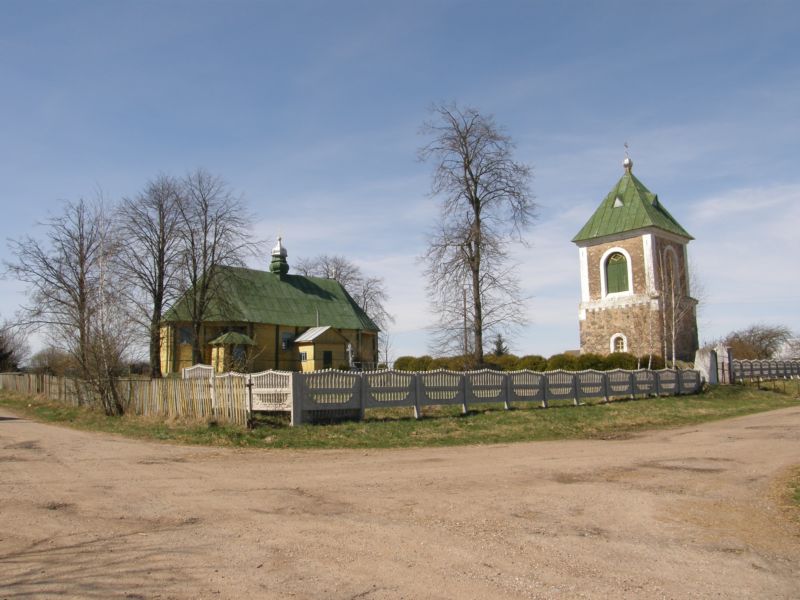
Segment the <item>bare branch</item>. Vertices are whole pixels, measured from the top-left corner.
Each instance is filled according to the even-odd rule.
[[[440,218],[436,228],[430,235],[428,248],[424,256],[431,306],[437,317],[434,339],[442,350],[451,352],[455,349],[472,352],[476,365],[483,363],[483,339],[486,332],[508,334],[524,321],[524,303],[513,267],[508,266],[508,244],[512,241],[526,242],[521,236],[535,218],[535,206],[529,185],[531,167],[514,161],[512,154],[514,147],[510,137],[497,126],[491,116],[484,116],[471,107],[462,109],[454,105],[433,107],[433,119],[423,125],[422,132],[432,140],[419,151],[420,159],[434,162],[432,194],[440,198]],[[473,340],[468,341],[464,332],[469,327]],[[470,294],[469,303],[464,300],[464,290]]]
[[[319,255],[313,258],[305,258],[298,260],[294,268],[302,275],[328,278],[338,281],[359,306],[375,323],[381,330],[386,331],[390,323],[394,322],[394,317],[386,310],[385,305],[388,300],[384,278],[365,276],[359,267],[342,256],[334,255]]]

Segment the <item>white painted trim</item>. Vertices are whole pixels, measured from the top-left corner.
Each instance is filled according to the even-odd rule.
[[[609,349],[612,354],[616,352],[615,347],[615,340],[618,338],[622,338],[623,342],[623,352],[628,352],[628,341],[626,336],[622,332],[617,332],[610,337],[609,345]]]
[[[588,302],[590,299],[589,280],[588,251],[586,247],[581,247],[579,250],[580,278],[581,286],[581,302]]]
[[[653,246],[653,234],[648,233],[642,236],[644,263],[644,269],[647,292],[648,295],[652,295],[656,292]]]
[[[600,259],[599,264],[601,291],[601,299],[629,296],[633,295],[633,287],[634,283],[633,278],[631,257],[628,251],[620,247],[611,247],[604,252]],[[609,256],[617,252],[623,254],[626,259],[628,277],[629,289],[623,292],[607,293],[606,272],[605,268],[606,262]]]

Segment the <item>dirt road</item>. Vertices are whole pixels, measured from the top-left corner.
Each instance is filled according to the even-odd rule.
[[[791,465],[800,463],[800,407],[696,427],[649,433],[623,440],[533,443],[497,446],[375,451],[239,451],[161,445],[37,424],[0,411],[0,598],[484,598],[800,598],[800,532],[774,500],[774,484]]]

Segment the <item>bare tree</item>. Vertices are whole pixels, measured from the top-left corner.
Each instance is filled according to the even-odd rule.
[[[214,303],[220,304],[226,300],[220,292],[224,287],[224,278],[232,275],[220,267],[244,265],[245,257],[255,253],[263,244],[251,239],[250,226],[252,220],[240,198],[234,196],[224,181],[201,168],[185,176],[181,183],[182,193],[178,204],[179,220],[178,234],[180,239],[180,267],[185,277],[183,291],[188,299],[187,306],[193,331],[193,363],[202,362],[203,341],[201,337],[202,325]]]
[[[385,304],[388,299],[384,278],[365,275],[359,266],[339,255],[323,255],[312,258],[300,259],[293,268],[302,275],[329,278],[338,281],[364,312],[385,332],[390,324],[394,322],[394,318],[386,309]]]
[[[738,359],[767,359],[772,358],[788,343],[792,340],[792,332],[787,326],[778,325],[755,324],[743,329],[731,332],[720,341],[723,345],[730,347],[732,355]]]
[[[685,262],[677,260],[674,254],[665,249],[658,255],[659,267],[663,343],[664,361],[670,360],[674,368],[677,357],[677,348],[680,338],[695,337],[694,349],[696,349],[696,307],[698,303],[696,299],[690,296],[689,288],[690,282],[689,272]],[[693,286],[698,287],[695,280]]]
[[[72,354],[84,379],[91,384],[106,414],[122,414],[124,407],[113,384],[129,342],[128,329],[129,322],[125,303],[120,301],[122,284],[110,267],[116,244],[110,221],[104,215],[102,197],[90,205],[83,200],[65,205],[63,214],[46,221],[46,243],[28,236],[10,244],[17,261],[8,265],[9,272],[29,286],[30,303],[21,309],[19,323],[47,329],[57,343]]]
[[[383,363],[387,369],[392,367],[394,353],[391,335],[388,331],[383,331],[379,339],[379,364]]]
[[[179,181],[169,175],[160,175],[147,184],[142,192],[132,198],[124,198],[119,205],[117,216],[120,244],[117,262],[121,272],[132,285],[128,294],[136,310],[138,320],[147,328],[149,345],[149,357],[151,376],[155,378],[161,377],[161,317],[164,309],[174,301],[180,286],[180,239],[178,235],[181,218],[179,209],[181,186]]]
[[[434,161],[432,194],[441,198],[441,213],[437,228],[431,235],[428,248],[424,257],[432,308],[438,317],[437,336],[445,351],[462,345],[471,351],[476,365],[483,363],[484,333],[508,332],[525,321],[524,303],[513,267],[508,264],[508,244],[515,240],[524,243],[522,233],[533,222],[535,207],[529,185],[531,169],[512,158],[513,142],[497,125],[491,116],[484,116],[475,109],[452,105],[433,107],[433,120],[423,124],[422,132],[433,139],[420,150],[420,159]],[[462,325],[465,321],[471,330],[471,345],[461,339]],[[469,295],[468,307],[463,308],[461,301],[465,289]]]
[[[30,363],[31,369],[36,373],[59,376],[64,376],[75,371],[75,362],[73,356],[69,353],[61,349],[54,346],[49,346],[34,354],[31,358]]]
[[[79,365],[88,364],[89,331],[88,326],[95,307],[91,300],[97,289],[97,270],[101,249],[101,232],[94,208],[82,200],[76,203],[67,203],[61,216],[52,218],[45,222],[46,232],[46,243],[29,236],[10,242],[11,250],[18,260],[8,265],[9,272],[19,280],[28,284],[30,303],[22,308],[20,315],[21,322],[36,327],[48,327],[61,344],[74,354]]]

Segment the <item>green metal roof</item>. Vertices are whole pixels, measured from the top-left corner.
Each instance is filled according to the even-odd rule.
[[[301,327],[330,326],[339,329],[348,329],[378,331],[378,327],[336,280],[287,274],[282,276],[268,272],[236,267],[219,268],[221,290],[216,293],[205,321],[210,322],[230,321],[237,322],[276,324]],[[164,314],[164,322],[185,322],[190,320],[189,297],[185,296]]]
[[[627,171],[603,201],[595,212],[572,241],[579,242],[649,227],[655,227],[688,239],[693,239],[659,202],[658,197],[647,189],[630,171]]]

